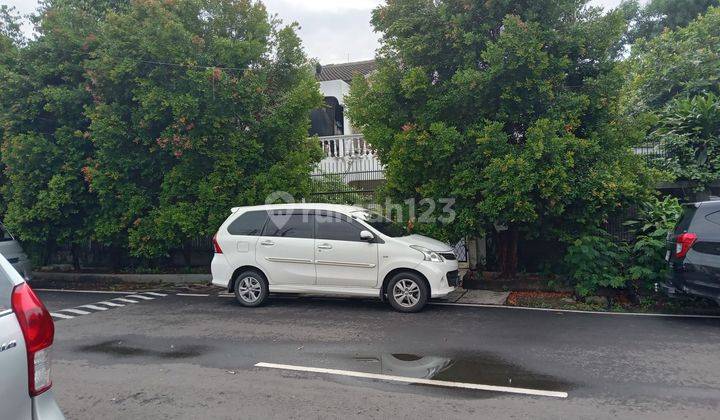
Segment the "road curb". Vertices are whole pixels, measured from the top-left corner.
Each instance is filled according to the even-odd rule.
[[[46,281],[69,282],[85,283],[100,282],[133,283],[160,283],[176,285],[184,285],[202,283],[210,283],[213,277],[209,274],[122,274],[77,273],[43,272],[39,271],[33,271],[31,283],[34,281]]]
[[[584,311],[582,310],[557,309],[502,305],[478,304],[464,303],[442,302],[430,302],[429,305],[442,306],[453,306],[473,308],[505,309],[508,310],[513,309],[518,310],[575,314],[598,315],[621,316],[659,317],[660,318],[685,318],[720,319],[720,315],[706,315],[684,314],[641,313],[625,312]]]

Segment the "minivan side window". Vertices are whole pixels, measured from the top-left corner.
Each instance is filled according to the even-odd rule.
[[[268,218],[268,215],[266,211],[251,211],[243,214],[237,218],[228,226],[227,230],[231,235],[242,236],[259,236],[262,232],[264,226]]]
[[[310,239],[314,238],[314,217],[307,213],[275,212],[271,212],[262,234],[262,236],[299,238]]]
[[[361,242],[360,233],[363,229],[357,224],[352,222],[346,217],[336,214],[318,214],[316,217],[316,238],[326,240],[348,241]]]
[[[718,211],[707,215],[706,218],[708,221],[718,225],[720,225],[720,211]]]

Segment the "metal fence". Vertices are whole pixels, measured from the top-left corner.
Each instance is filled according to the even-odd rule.
[[[667,151],[662,145],[660,141],[652,141],[654,142],[649,142],[633,147],[633,152],[637,155],[639,155],[646,159],[647,163],[651,163],[656,160],[661,159],[668,157]]]

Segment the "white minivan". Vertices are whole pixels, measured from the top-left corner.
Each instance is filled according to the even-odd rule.
[[[307,204],[303,203],[234,208],[231,215],[222,225],[213,240],[215,254],[211,265],[213,284],[234,292],[240,304],[249,307],[260,306],[271,293],[289,293],[375,297],[386,300],[397,310],[403,312],[418,312],[425,306],[430,298],[445,297],[459,285],[458,262],[452,248],[443,242],[419,235],[408,235],[404,228],[376,213],[360,207],[325,204]]]

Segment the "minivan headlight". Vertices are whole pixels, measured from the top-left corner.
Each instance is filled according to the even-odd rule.
[[[426,261],[439,262],[443,262],[444,260],[439,254],[424,247],[416,245],[411,245],[410,247],[418,251],[423,254],[425,262]]]

